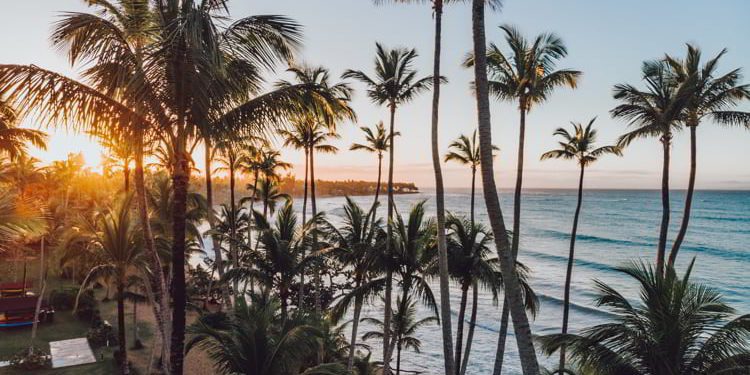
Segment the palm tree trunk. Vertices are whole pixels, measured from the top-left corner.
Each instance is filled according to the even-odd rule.
[[[514,266],[515,262],[507,236],[494,177],[492,150],[491,127],[486,59],[486,43],[484,19],[485,0],[473,0],[472,13],[473,42],[475,61],[474,67],[476,88],[477,107],[483,189],[488,215],[492,230],[495,235],[495,242],[505,285],[505,293],[513,321],[523,373],[527,375],[540,373],[532,338],[531,330],[524,306],[522,293]]]
[[[453,343],[450,303],[449,276],[448,271],[447,248],[445,229],[444,189],[439,148],[439,114],[441,46],[443,0],[434,0],[434,7],[435,27],[433,81],[433,94],[431,126],[432,130],[431,139],[433,168],[435,176],[436,190],[438,258],[440,289],[440,302],[443,349],[446,375],[454,375],[460,365],[459,359],[454,363],[452,341]],[[459,350],[455,353],[460,357]]]
[[[461,286],[462,291],[460,304],[458,316],[457,320],[456,343],[455,366],[456,370],[455,374],[460,375],[461,363],[463,347],[463,337],[464,321],[465,317],[466,307],[468,296],[468,290],[469,284],[465,284]]]
[[[697,129],[697,124],[693,124],[690,128],[690,142],[691,152],[690,171],[688,187],[686,194],[686,200],[681,225],[670,253],[668,263],[669,266],[674,266],[677,255],[687,232],[690,216],[695,184],[697,160],[697,139],[696,135]]]
[[[471,288],[473,289],[472,294],[472,307],[466,343],[466,347],[464,355],[462,360],[461,371],[461,375],[465,374],[467,368],[473,340],[474,332],[476,325],[477,314],[478,304],[478,286],[475,280]]]
[[[45,249],[45,242],[43,236],[41,240],[40,259],[40,283],[41,283],[39,296],[38,296],[35,307],[35,311],[32,324],[31,343],[29,350],[30,354],[34,346],[34,342],[36,337],[39,321],[39,318],[41,307],[42,302],[46,288],[46,265],[44,253]],[[24,283],[23,289],[25,290],[25,278]]]
[[[124,162],[125,162],[123,169],[124,185],[124,191],[127,195],[128,194],[130,189],[130,171],[129,160],[126,159]]]
[[[475,197],[476,175],[476,166],[472,165],[472,170],[471,193],[470,220],[473,229],[475,222]]]
[[[371,208],[372,221],[375,221],[377,208],[378,207],[380,191],[381,187],[382,171],[382,161],[383,157],[382,152],[378,151],[378,172],[376,186],[375,195],[372,207]]]
[[[140,130],[136,136],[135,169],[134,181],[136,193],[137,206],[146,249],[150,255],[148,258],[152,271],[149,278],[149,283],[153,292],[156,303],[151,304],[161,340],[163,353],[162,370],[167,372],[170,367],[169,360],[169,346],[165,344],[170,336],[171,324],[171,319],[169,311],[169,303],[168,286],[161,260],[157,251],[149,218],[147,205],[143,159],[144,155],[143,135]]]
[[[132,319],[133,331],[133,339],[134,347],[138,348],[142,347],[140,343],[139,336],[139,332],[137,322],[137,301],[133,300],[133,315]]]
[[[662,215],[657,253],[657,269],[660,273],[664,273],[664,265],[666,253],[666,245],[670,216],[669,187],[670,144],[671,142],[671,133],[667,131],[662,138],[663,152],[663,162],[662,185],[661,197],[662,201]]]
[[[400,373],[401,355],[401,344],[397,345],[397,362],[396,375],[399,375]]]
[[[352,332],[350,342],[349,356],[347,364],[347,370],[351,371],[353,367],[355,354],[358,327],[362,308],[363,304],[363,296],[355,296],[355,303],[352,326]],[[360,287],[359,283],[357,283],[357,287]]]
[[[125,313],[124,290],[122,278],[118,276],[117,294],[117,310],[118,332],[119,350],[121,363],[120,364],[122,374],[129,374],[129,369],[127,355],[126,335],[125,326]]]
[[[386,249],[384,254],[386,261],[386,281],[384,301],[384,322],[383,343],[384,347],[383,352],[383,374],[387,375],[391,372],[390,361],[391,357],[390,348],[390,330],[392,315],[391,304],[392,306],[392,282],[393,274],[391,262],[391,258],[393,233],[392,223],[394,207],[393,192],[393,183],[394,161],[395,144],[393,135],[395,126],[395,115],[396,107],[395,103],[390,103],[390,135],[389,160],[388,183],[387,226]]]
[[[306,222],[307,207],[308,189],[309,154],[308,150],[306,147],[304,151],[305,156],[305,160],[304,187],[302,217],[302,222],[304,226]],[[300,283],[298,297],[298,306],[301,310],[304,305],[304,298],[305,290],[304,292],[305,282],[305,267],[303,266],[300,272]],[[305,256],[303,248],[303,257]]]
[[[311,200],[312,218],[315,220],[317,214],[316,195],[316,187],[314,169],[314,148],[310,148],[310,186]],[[321,272],[320,265],[316,265],[314,270],[315,286],[314,293],[316,313],[321,314],[322,310],[321,289]],[[313,246],[312,251],[317,252],[317,227],[314,221],[313,228]]]
[[[581,169],[579,181],[577,202],[571,235],[569,252],[564,291],[563,310],[562,333],[563,335],[567,333],[568,329],[569,310],[570,300],[570,290],[574,260],[574,251],[578,225],[582,202],[583,186],[585,167],[581,165]],[[559,369],[561,370],[565,369],[565,363],[566,359],[565,354],[566,348],[563,344],[560,349],[560,354]]]
[[[170,289],[172,298],[172,326],[170,350],[171,374],[176,375],[181,375],[183,371],[185,330],[186,320],[186,306],[187,302],[185,276],[185,251],[187,199],[190,171],[189,162],[186,158],[184,143],[180,141],[176,151],[176,159],[172,179],[174,204],[172,214],[172,231],[173,231],[171,268],[172,280]]]
[[[204,142],[205,154],[204,158],[205,162],[205,172],[206,194],[208,209],[208,220],[210,229],[214,230],[216,223],[216,218],[214,210],[211,161],[212,163],[212,151],[210,138],[205,137]],[[212,246],[214,253],[214,259],[215,267],[219,276],[219,280],[223,278],[224,272],[223,257],[219,240],[217,236],[211,235]],[[229,304],[230,300],[229,294],[226,288],[221,287],[223,304]]]
[[[523,173],[524,156],[526,103],[523,99],[520,105],[521,109],[520,114],[519,141],[516,182],[514,193],[514,203],[513,232],[511,248],[514,264],[517,257],[520,241],[520,226],[521,204]],[[501,327],[497,349],[495,367],[495,374],[499,375],[502,370],[510,315],[510,309],[506,308],[507,300],[504,300],[501,316]]]

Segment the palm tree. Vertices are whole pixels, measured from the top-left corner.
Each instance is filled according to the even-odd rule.
[[[697,128],[703,120],[708,119],[722,125],[738,125],[750,129],[750,112],[739,111],[734,109],[738,103],[744,99],[750,99],[750,85],[740,84],[741,78],[741,69],[737,68],[723,75],[718,75],[717,71],[719,60],[727,51],[723,50],[713,58],[701,65],[701,49],[688,43],[686,57],[682,60],[668,56],[666,60],[670,67],[675,80],[679,83],[694,77],[694,84],[693,93],[685,108],[685,117],[684,124],[690,131],[691,152],[690,175],[681,225],[669,255],[668,264],[673,266],[682,243],[687,232],[691,209],[695,183],[697,159]]]
[[[108,152],[103,163],[111,169],[121,169],[123,174],[124,191],[127,195],[130,191],[130,173],[133,161],[135,156],[134,143],[131,136],[125,130],[108,134],[101,134],[91,133],[91,135],[97,138],[101,146],[105,148]]]
[[[42,149],[46,149],[46,141],[47,135],[43,132],[38,130],[21,128],[18,127],[19,120],[16,111],[0,98],[0,155],[5,154],[11,161],[15,161],[18,157],[27,153],[27,143]]]
[[[376,42],[375,76],[371,77],[362,71],[348,70],[343,74],[343,78],[352,78],[362,82],[367,86],[367,95],[374,104],[387,106],[390,112],[389,134],[395,134],[395,116],[397,108],[411,101],[417,96],[432,87],[432,77],[417,78],[417,72],[412,66],[418,54],[414,48],[410,50],[401,48],[390,50]],[[393,196],[394,146],[394,137],[390,137],[389,152],[387,234],[387,238],[385,254],[386,258],[391,258],[391,245],[393,233],[392,226],[394,207]],[[386,278],[387,282],[385,294],[384,322],[386,327],[390,325],[392,309],[391,311],[392,271],[388,268]],[[384,373],[390,372],[390,360],[391,354],[388,350],[390,338],[389,331],[385,330],[383,339],[384,349],[383,353]]]
[[[305,322],[286,322],[277,315],[279,301],[262,296],[252,295],[253,303],[246,303],[244,299],[238,299],[235,308],[226,317],[203,316],[189,328],[190,338],[186,346],[186,353],[197,347],[205,351],[214,363],[214,368],[221,374],[274,375],[298,374],[303,375],[346,374],[342,365],[330,363],[309,366],[310,361],[317,355],[320,348],[320,341],[324,335],[318,328]]]
[[[567,56],[567,49],[561,38],[551,33],[544,33],[535,37],[533,41],[528,40],[513,26],[505,25],[500,27],[505,34],[505,38],[511,52],[508,56],[495,44],[491,44],[486,55],[489,72],[492,78],[489,82],[489,92],[500,100],[518,102],[520,112],[519,131],[519,142],[515,188],[514,193],[513,233],[511,249],[515,261],[517,257],[520,241],[520,225],[526,121],[526,117],[533,106],[543,104],[557,87],[564,86],[575,88],[582,72],[566,69],[556,70],[556,62]],[[502,361],[507,333],[509,310],[504,306],[501,321],[501,332],[496,361]],[[473,56],[466,60],[467,67],[474,63]]]
[[[32,200],[25,198],[20,198],[16,195],[7,193],[0,196],[0,253],[7,251],[10,244],[23,237],[32,237],[43,233],[45,226],[45,222],[43,212],[37,208]]]
[[[684,110],[694,91],[696,76],[691,76],[681,83],[672,79],[668,64],[663,61],[652,61],[643,63],[642,70],[643,79],[646,84],[646,90],[642,91],[630,84],[617,84],[614,89],[614,98],[622,103],[610,111],[613,117],[628,120],[628,125],[636,128],[618,138],[618,145],[623,148],[637,139],[643,138],[658,137],[662,146],[663,156],[661,196],[662,202],[662,214],[657,251],[656,266],[657,270],[663,271],[665,262],[667,235],[670,217],[669,188],[670,149],[673,132],[679,129],[679,122],[684,119]]]
[[[475,185],[477,169],[481,162],[481,158],[479,146],[477,142],[477,131],[475,130],[470,138],[462,134],[448,146],[450,151],[445,155],[445,162],[454,161],[461,164],[470,166],[472,176],[471,185],[470,220],[472,224],[475,222]],[[492,150],[500,150],[495,145]]]
[[[569,348],[573,359],[579,366],[600,374],[678,374],[682,375],[705,374],[742,374],[750,371],[750,351],[747,346],[747,341],[750,337],[750,315],[736,316],[735,310],[726,304],[721,294],[707,286],[691,282],[690,277],[693,265],[692,261],[683,277],[679,277],[673,267],[667,265],[666,272],[642,263],[633,263],[615,270],[635,280],[640,288],[639,301],[630,301],[611,286],[596,280],[597,295],[595,301],[598,306],[608,309],[614,317],[614,321],[584,329],[578,334],[556,334],[540,337],[543,350],[551,354],[564,345]]]
[[[317,254],[304,255],[304,249],[306,238],[311,227],[311,223],[306,223],[304,227],[300,226],[290,200],[289,200],[279,212],[273,227],[263,216],[255,211],[255,221],[259,231],[260,245],[260,252],[251,256],[255,258],[254,267],[239,267],[229,271],[225,275],[226,280],[239,280],[247,282],[252,279],[267,287],[276,289],[281,305],[282,316],[287,317],[290,294],[294,279],[303,269],[304,265],[312,260]],[[320,216],[310,220],[320,220]]]
[[[117,288],[117,307],[119,351],[121,355],[121,371],[125,374],[129,373],[127,355],[125,323],[125,293],[130,275],[144,273],[146,266],[145,254],[142,250],[142,235],[135,221],[131,219],[130,201],[132,200],[132,196],[125,196],[115,207],[103,210],[96,218],[94,223],[84,223],[84,230],[80,232],[78,237],[71,241],[78,242],[85,242],[98,250],[99,263],[90,270],[80,287],[76,302],[76,307],[82,291],[90,285],[92,281],[102,278],[112,278]]]
[[[348,293],[343,294],[331,310],[330,315],[333,322],[338,322],[344,315],[353,303],[354,307],[352,325],[352,329],[347,366],[348,371],[352,369],[354,365],[357,334],[362,307],[365,300],[374,295],[382,288],[384,279],[376,277],[381,275],[378,259],[382,244],[382,221],[367,213],[348,196],[344,208],[343,220],[340,229],[328,223],[326,231],[331,238],[331,243],[335,246],[330,254],[340,263],[352,271],[353,287]]]
[[[577,203],[572,228],[564,290],[562,334],[567,334],[570,298],[570,286],[572,278],[572,272],[574,261],[574,251],[580,212],[582,203],[584,174],[586,168],[595,162],[602,156],[609,154],[621,156],[621,149],[616,146],[604,146],[595,148],[597,130],[592,128],[596,118],[592,118],[586,127],[579,123],[570,123],[574,126],[572,133],[563,128],[557,128],[553,134],[562,137],[563,141],[559,142],[560,148],[546,152],[541,156],[541,160],[550,159],[557,159],[576,160],[580,169]],[[565,370],[565,347],[563,346],[560,351],[559,370]]]
[[[523,295],[515,265],[515,258],[508,239],[506,227],[503,218],[494,177],[492,144],[491,137],[491,122],[489,104],[489,84],[488,80],[485,26],[485,6],[500,7],[500,1],[472,0],[472,24],[475,85],[477,104],[477,109],[483,191],[489,219],[492,231],[495,235],[495,246],[497,250],[505,285],[505,299],[512,318],[519,351],[519,356],[524,374],[539,374],[539,367],[532,339],[531,329],[524,308]],[[494,373],[498,375],[502,368],[502,355],[496,357]],[[500,335],[499,341],[503,345],[498,345],[498,350],[504,352],[504,336]]]
[[[24,154],[19,154],[13,162],[3,165],[2,172],[0,175],[0,180],[9,184],[17,189],[18,193],[21,197],[26,197],[30,186],[36,183],[43,181],[44,177],[44,172],[48,169],[43,167],[39,167],[40,160],[31,156]]]
[[[395,342],[396,356],[396,375],[400,374],[401,354],[402,350],[407,350],[412,349],[415,353],[420,353],[421,341],[416,337],[416,332],[421,328],[438,322],[438,318],[434,316],[427,317],[419,320],[416,319],[416,303],[409,299],[402,301],[400,297],[397,300],[398,310],[393,313],[393,320],[391,328],[389,330]],[[382,340],[385,329],[386,331],[384,322],[378,319],[368,317],[361,320],[381,329],[367,332],[362,337],[363,340],[377,339]]]
[[[393,135],[387,134],[383,123],[381,120],[374,128],[360,127],[360,128],[365,134],[365,139],[366,143],[355,143],[351,145],[350,150],[361,150],[376,154],[378,158],[378,174],[373,205],[371,209],[373,217],[376,215],[376,211],[379,201],[379,196],[381,188],[382,163],[383,155],[389,148],[390,137],[397,136],[401,134],[397,132]]]

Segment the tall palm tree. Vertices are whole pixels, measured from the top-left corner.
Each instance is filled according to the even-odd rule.
[[[471,173],[471,190],[470,219],[473,225],[475,221],[475,186],[477,169],[481,162],[481,158],[479,146],[477,139],[477,131],[475,130],[470,138],[465,135],[461,135],[449,145],[449,151],[445,156],[445,162],[453,161],[470,167]],[[492,150],[500,150],[495,145]]]
[[[389,330],[395,342],[396,358],[396,374],[399,375],[401,367],[401,354],[402,350],[411,350],[420,354],[421,342],[416,336],[417,331],[421,328],[425,326],[437,323],[439,319],[435,316],[431,316],[417,320],[416,315],[416,303],[410,299],[402,301],[400,296],[397,300],[398,310],[393,313],[393,319],[391,328]],[[368,317],[361,320],[381,329],[367,332],[362,337],[363,340],[377,339],[382,340],[384,331],[386,330],[384,322],[376,318],[370,318]]]
[[[584,329],[578,334],[556,334],[540,337],[543,350],[550,354],[565,345],[569,348],[573,359],[579,366],[598,374],[642,374],[646,375],[667,374],[691,375],[696,374],[742,374],[750,372],[750,353],[747,343],[750,338],[750,315],[736,316],[735,310],[726,304],[721,294],[707,286],[691,282],[692,263],[683,276],[679,277],[673,267],[667,266],[665,272],[643,263],[635,263],[615,269],[634,280],[640,288],[639,301],[630,301],[611,286],[596,280],[597,295],[595,299],[596,305],[608,309],[614,317],[614,321]]]
[[[421,93],[428,90],[433,86],[432,77],[417,78],[417,73],[413,66],[414,60],[418,57],[415,48],[411,50],[400,48],[390,50],[376,42],[375,76],[371,77],[362,71],[354,70],[348,70],[343,74],[343,78],[351,78],[363,82],[367,87],[367,95],[373,103],[386,107],[390,110],[389,134],[396,134],[395,127],[395,117],[398,107],[408,103]],[[391,245],[393,234],[392,226],[394,209],[393,194],[393,178],[395,149],[394,144],[394,137],[390,137],[389,152],[387,234],[385,255],[388,259],[391,255]],[[386,278],[387,283],[385,294],[384,321],[386,327],[390,326],[391,314],[392,269],[388,268]],[[384,330],[383,344],[384,344],[383,358],[385,374],[390,371],[390,362],[391,354],[388,349],[390,338],[389,330]]]
[[[719,61],[727,50],[723,50],[713,58],[701,65],[701,49],[688,43],[685,59],[680,59],[668,56],[666,60],[670,67],[675,80],[680,83],[694,77],[694,84],[693,93],[685,108],[685,116],[684,125],[690,129],[690,173],[683,215],[680,227],[669,255],[668,264],[673,266],[682,243],[687,232],[692,204],[695,184],[697,161],[697,128],[701,122],[707,119],[722,125],[743,126],[750,130],[750,113],[734,109],[742,99],[750,99],[750,85],[740,83],[742,70],[738,68],[720,76],[717,71]]]
[[[397,132],[392,135],[386,132],[383,122],[381,120],[375,127],[374,129],[366,127],[359,127],[365,134],[365,143],[355,143],[351,145],[350,150],[361,150],[376,154],[378,158],[378,173],[376,185],[374,201],[371,210],[371,214],[375,216],[378,203],[379,203],[379,196],[381,188],[382,164],[383,154],[388,151],[391,137],[401,135]]]
[[[551,159],[558,159],[575,160],[578,164],[580,171],[577,200],[572,229],[564,289],[562,334],[567,334],[570,299],[570,288],[574,259],[574,253],[577,231],[583,196],[583,186],[585,169],[596,161],[602,156],[609,154],[621,156],[621,149],[617,146],[604,146],[596,148],[597,130],[592,128],[596,118],[592,118],[585,127],[579,123],[570,123],[574,126],[572,133],[563,128],[557,128],[553,134],[559,136],[563,139],[559,144],[559,148],[543,153],[540,160]],[[565,347],[563,346],[560,351],[559,370],[565,370]]]
[[[334,249],[330,254],[340,263],[352,270],[353,287],[351,291],[342,295],[331,310],[330,314],[334,322],[339,321],[350,307],[354,304],[351,339],[349,345],[349,354],[346,368],[350,370],[354,367],[355,353],[357,346],[357,334],[362,308],[365,300],[374,295],[382,288],[384,279],[376,277],[381,275],[381,268],[378,263],[379,254],[382,248],[382,220],[378,219],[366,212],[348,196],[344,208],[343,221],[339,229],[329,224],[326,230],[331,238]]]
[[[661,193],[662,205],[662,215],[657,249],[656,266],[657,270],[664,271],[667,238],[670,216],[669,189],[669,174],[671,151],[671,143],[674,131],[678,130],[680,121],[684,119],[684,110],[694,91],[695,76],[691,76],[681,83],[672,79],[668,64],[663,61],[650,61],[644,63],[642,67],[642,76],[646,86],[645,92],[629,84],[619,84],[614,87],[614,98],[622,103],[610,111],[612,117],[625,119],[634,129],[621,136],[618,141],[618,146],[625,147],[637,139],[644,138],[657,137],[662,145],[663,156]]]
[[[515,258],[507,235],[507,231],[503,218],[494,177],[490,111],[489,104],[489,90],[485,26],[485,5],[496,8],[500,6],[500,1],[472,0],[472,24],[475,85],[477,104],[477,109],[483,191],[489,219],[492,231],[495,235],[495,246],[497,250],[505,285],[505,299],[512,318],[523,374],[539,374],[539,367],[532,339],[531,330],[524,307],[523,295],[515,265]],[[502,356],[496,359],[494,374],[499,375],[502,367]],[[500,340],[504,347],[504,337],[500,336]]]
[[[97,249],[98,259],[98,264],[89,271],[80,288],[76,301],[76,307],[82,291],[90,285],[92,281],[103,278],[112,278],[117,288],[117,309],[119,352],[121,356],[121,371],[125,374],[129,374],[129,366],[127,358],[127,352],[125,322],[125,296],[129,278],[132,274],[144,274],[146,266],[145,254],[142,250],[142,235],[136,223],[131,217],[130,202],[133,197],[129,195],[119,201],[113,208],[103,210],[96,218],[94,223],[84,222],[84,229],[77,238],[71,240],[75,242],[86,242]]]
[[[567,49],[563,41],[556,34],[544,33],[537,36],[531,41],[526,39],[514,26],[504,25],[499,28],[505,33],[506,42],[510,50],[510,55],[506,55],[497,45],[491,44],[487,53],[487,62],[490,75],[489,88],[490,93],[500,100],[517,102],[520,110],[518,150],[516,177],[514,194],[512,239],[511,248],[514,258],[517,258],[520,242],[520,227],[522,188],[523,181],[526,117],[533,106],[543,104],[557,87],[564,86],[575,88],[582,72],[566,69],[556,70],[557,61],[567,56]],[[504,306],[501,321],[501,334],[496,361],[502,361],[507,333],[509,310]],[[466,66],[472,66],[475,55],[466,60]]]
[[[227,316],[217,319],[213,316],[203,316],[189,327],[190,338],[186,346],[187,353],[197,347],[205,351],[213,361],[215,370],[221,374],[276,375],[298,374],[303,375],[346,374],[342,365],[330,363],[309,366],[310,361],[315,358],[320,348],[320,341],[324,335],[319,328],[305,322],[286,322],[278,316],[279,301],[262,296],[252,295],[252,303],[248,303],[243,299],[238,299],[234,308]]]
[[[19,120],[16,111],[0,98],[0,155],[8,156],[11,161],[15,161],[20,155],[27,153],[27,143],[42,149],[46,149],[46,141],[47,135],[43,132],[38,130],[21,128],[18,127]]]
[[[101,134],[91,133],[91,135],[97,138],[100,145],[105,148],[108,152],[103,163],[113,169],[121,169],[123,174],[123,185],[125,194],[130,193],[130,177],[133,161],[135,156],[134,143],[130,134],[124,129],[123,131],[113,132],[109,134]]]

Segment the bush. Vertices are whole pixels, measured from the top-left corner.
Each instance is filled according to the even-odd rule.
[[[13,356],[10,361],[10,366],[15,369],[26,370],[30,371],[48,368],[51,366],[51,361],[48,353],[37,347],[32,347],[29,349],[24,349]]]
[[[106,324],[98,324],[100,325],[90,328],[87,334],[87,338],[89,342],[92,347],[97,348],[101,347],[105,345],[109,342],[111,347],[117,345],[117,339],[113,329],[110,325]]]
[[[76,316],[81,320],[87,321],[91,321],[94,317],[96,312],[97,302],[94,296],[93,290],[85,290],[81,295],[79,299],[78,308],[76,312]]]
[[[69,311],[74,307],[77,291],[72,289],[59,289],[51,291],[49,298],[49,302],[52,307],[57,311]]]

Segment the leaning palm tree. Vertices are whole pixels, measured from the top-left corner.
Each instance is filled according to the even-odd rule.
[[[362,82],[367,86],[367,94],[371,101],[381,106],[386,105],[390,112],[389,134],[395,134],[395,117],[397,109],[402,105],[409,103],[417,96],[433,86],[432,77],[417,78],[417,73],[413,66],[417,53],[415,49],[410,50],[401,48],[390,50],[376,42],[375,76],[371,77],[362,71],[354,70],[348,70],[343,74],[343,78],[352,78]],[[391,242],[393,234],[392,224],[394,209],[393,195],[394,149],[394,137],[390,137],[389,152],[387,234],[385,255],[388,259],[391,255]],[[385,294],[384,321],[386,327],[390,325],[391,313],[392,270],[388,268],[386,278],[387,282]],[[388,349],[390,338],[389,330],[384,330],[383,345],[384,373],[390,372],[390,362],[391,354]]]
[[[470,215],[470,220],[472,224],[475,222],[475,186],[477,169],[481,163],[481,158],[479,146],[477,139],[477,131],[475,130],[470,138],[465,135],[461,135],[449,145],[449,151],[445,156],[445,162],[453,161],[463,165],[469,165],[471,172],[471,192]],[[500,150],[495,145],[492,150]]]
[[[20,155],[26,155],[28,144],[44,149],[46,148],[46,141],[47,135],[42,131],[31,129],[19,128],[18,125],[19,120],[16,111],[0,98],[0,155],[5,155],[12,161],[16,160]]]
[[[232,312],[223,317],[203,316],[189,327],[190,338],[186,346],[186,353],[197,347],[205,351],[213,362],[214,367],[219,374],[276,375],[323,375],[348,374],[340,364],[328,363],[309,366],[310,362],[314,360],[320,349],[320,341],[324,335],[317,327],[303,322],[284,322],[278,314],[279,302],[266,296],[251,295],[252,303],[248,303],[243,299],[238,299]]]
[[[717,71],[719,60],[727,51],[723,50],[713,58],[701,65],[701,52],[698,47],[688,44],[685,58],[681,60],[667,55],[666,60],[676,81],[683,82],[693,77],[694,89],[685,108],[685,116],[684,125],[689,128],[691,149],[690,158],[690,173],[683,215],[680,227],[669,255],[668,264],[673,266],[682,243],[687,232],[692,204],[696,176],[697,154],[697,128],[700,123],[707,119],[722,125],[743,126],[750,130],[750,112],[735,110],[736,105],[744,99],[750,99],[750,85],[740,84],[741,78],[741,69],[737,68],[723,75],[718,75]]]
[[[693,265],[692,261],[683,277],[679,277],[673,267],[667,265],[666,272],[642,263],[633,263],[615,270],[635,280],[640,288],[639,300],[631,301],[611,286],[596,280],[596,304],[609,310],[615,321],[583,329],[579,334],[556,334],[540,337],[543,350],[549,354],[553,353],[564,345],[568,347],[572,358],[579,366],[597,374],[641,374],[646,375],[669,374],[689,375],[706,374],[745,374],[750,372],[750,350],[747,344],[750,339],[750,315],[736,316],[735,310],[726,304],[721,294],[707,286],[691,282],[690,277]]]
[[[573,127],[572,133],[563,128],[558,128],[553,134],[562,137],[563,141],[559,142],[559,148],[547,152],[542,155],[540,159],[557,159],[576,160],[580,169],[577,203],[573,221],[564,289],[562,334],[567,334],[570,298],[570,286],[572,278],[572,272],[574,261],[574,253],[577,231],[583,196],[583,186],[585,169],[596,161],[602,156],[609,154],[621,156],[621,149],[617,146],[604,146],[595,148],[597,130],[592,128],[595,117],[585,127],[579,123],[572,123]],[[565,347],[563,346],[560,351],[559,370],[565,369]]]
[[[136,223],[131,217],[130,203],[132,196],[128,195],[117,203],[115,207],[102,211],[96,218],[94,223],[86,222],[82,223],[84,228],[77,237],[72,237],[70,241],[79,242],[85,242],[98,250],[98,264],[91,269],[81,285],[76,301],[76,307],[82,291],[90,285],[92,281],[103,278],[112,278],[117,288],[117,311],[119,351],[121,355],[121,371],[125,374],[129,373],[127,354],[125,322],[125,297],[129,279],[131,275],[143,275],[146,268],[146,254],[142,250],[142,234]]]
[[[505,286],[505,300],[512,318],[523,374],[539,374],[539,367],[532,339],[531,330],[524,306],[523,295],[515,265],[515,257],[511,250],[506,228],[502,214],[494,176],[489,99],[490,91],[489,87],[485,27],[485,6],[500,7],[500,1],[472,0],[472,24],[475,85],[477,104],[477,110],[483,190],[488,216],[492,231],[495,235],[495,246],[497,250]],[[502,355],[496,357],[494,374],[499,375],[502,369]],[[504,338],[501,334],[500,341],[503,346],[502,350],[504,354]]]
[[[350,150],[361,150],[376,154],[378,159],[378,171],[374,201],[371,210],[374,217],[379,203],[379,196],[381,188],[382,162],[384,153],[388,151],[391,137],[401,135],[397,132],[392,135],[386,132],[383,122],[381,120],[375,127],[374,129],[366,127],[359,127],[365,134],[365,143],[355,143],[351,145]]]
[[[397,300],[398,310],[393,313],[393,319],[391,328],[389,330],[395,342],[396,358],[396,370],[395,374],[399,375],[401,370],[401,354],[402,350],[412,350],[416,353],[420,353],[421,345],[421,341],[416,336],[417,331],[421,328],[425,326],[437,323],[439,319],[435,316],[431,316],[417,320],[416,315],[416,303],[410,299],[402,301],[400,296]],[[379,330],[366,332],[361,338],[366,341],[373,339],[383,340],[384,336],[382,332],[386,331],[384,322],[376,318],[363,318],[362,321],[370,324],[380,329]]]
[[[681,82],[672,79],[668,64],[663,61],[650,61],[644,63],[642,67],[642,75],[647,87],[645,92],[629,84],[617,84],[614,89],[614,98],[622,103],[610,111],[612,117],[625,119],[634,129],[621,136],[618,141],[619,146],[624,147],[638,139],[645,138],[658,137],[662,147],[663,155],[661,196],[662,204],[662,216],[657,247],[656,268],[663,271],[665,262],[667,237],[670,217],[669,186],[669,173],[673,133],[679,129],[680,121],[685,119],[684,111],[695,89],[695,76],[691,76]]]
[[[551,33],[544,33],[535,37],[533,41],[528,40],[513,26],[505,25],[500,27],[503,32],[511,53],[507,56],[496,44],[491,44],[486,55],[490,75],[489,92],[499,100],[517,102],[520,111],[517,165],[513,209],[513,234],[511,248],[514,259],[517,258],[521,234],[520,227],[522,187],[523,182],[526,117],[532,107],[544,103],[556,88],[563,86],[575,88],[582,72],[566,69],[556,70],[557,61],[567,56],[567,49],[561,38]],[[505,345],[505,337],[507,333],[509,310],[504,306],[501,321],[501,334],[496,361],[502,361]],[[466,66],[472,66],[475,56],[470,56],[466,62]]]

